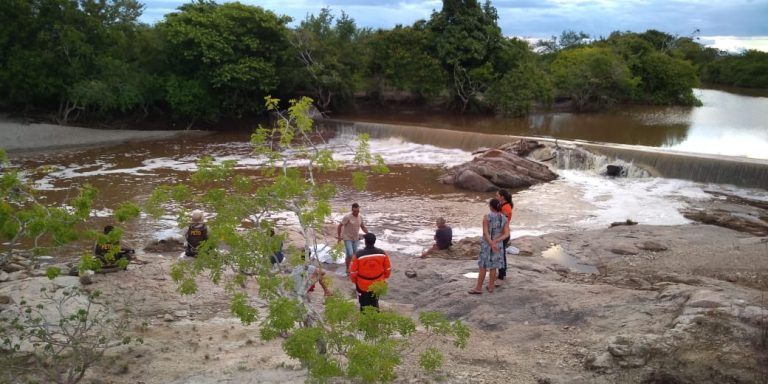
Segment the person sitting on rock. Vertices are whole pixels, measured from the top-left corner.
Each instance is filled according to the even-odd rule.
[[[120,244],[119,239],[116,239],[114,234],[110,235],[114,231],[114,226],[110,225],[104,226],[103,233],[104,237],[100,239],[95,246],[94,251],[94,255],[102,262],[102,268],[115,268],[120,266],[119,260],[124,259],[126,260],[125,265],[121,268],[125,269],[127,265],[127,261],[129,261],[133,258],[132,256],[135,252],[133,249],[124,247]]]
[[[435,242],[432,246],[422,253],[421,258],[424,258],[430,254],[438,250],[444,250],[449,248],[452,244],[452,231],[451,227],[446,225],[446,221],[443,217],[439,217],[436,221],[436,225],[437,227],[434,238]]]
[[[208,230],[206,225],[204,222],[204,213],[200,210],[192,210],[191,217],[192,222],[188,228],[186,234],[186,242],[187,240],[185,255],[188,257],[196,257],[198,254],[198,250],[202,242],[208,240]]]

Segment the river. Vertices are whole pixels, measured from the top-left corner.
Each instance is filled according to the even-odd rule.
[[[677,150],[768,158],[768,132],[762,120],[768,101],[765,97],[746,97],[713,90],[697,90],[705,106],[693,109],[636,107],[619,112],[589,115],[559,113],[514,120],[483,118],[438,118],[433,116],[399,115],[379,120],[468,131],[547,136],[660,147]],[[381,247],[407,255],[416,255],[431,244],[435,218],[443,215],[454,230],[455,238],[480,235],[482,215],[486,212],[489,194],[463,191],[434,181],[442,169],[471,159],[473,147],[465,142],[452,144],[425,129],[426,138],[416,141],[397,135],[380,135],[371,139],[371,150],[383,156],[392,170],[388,175],[372,177],[366,192],[352,190],[347,173],[341,172],[327,176],[339,189],[333,203],[333,220],[337,223],[353,201],[360,203],[368,228],[379,235]],[[169,139],[96,148],[20,155],[13,158],[16,163],[29,168],[52,167],[53,172],[30,174],[48,201],[64,201],[72,185],[90,183],[100,190],[96,216],[91,224],[95,229],[110,221],[108,207],[125,200],[143,201],[156,186],[187,181],[201,155],[212,155],[218,160],[237,160],[240,171],[256,175],[259,161],[251,155],[248,132],[220,132],[206,137]],[[592,170],[557,170],[561,177],[556,181],[514,192],[513,237],[557,231],[569,231],[607,227],[611,222],[629,219],[645,224],[674,225],[689,222],[678,212],[692,199],[713,199],[705,190],[719,190],[768,201],[768,191],[653,177],[607,179]],[[180,232],[173,212],[161,220],[144,217],[128,225],[126,239],[139,247],[150,238]],[[352,155],[349,145],[355,134],[353,129],[340,130],[327,145],[337,150],[337,160],[348,161]],[[296,221],[288,214],[277,214],[274,219],[284,226],[296,225]],[[741,114],[742,118],[718,115],[717,111]],[[516,131],[526,123],[529,130]]]
[[[348,120],[419,126],[483,133],[585,140],[589,141],[646,146],[696,153],[768,159],[768,91],[748,91],[744,94],[715,89],[695,89],[695,95],[702,101],[703,107],[622,106],[614,111],[598,113],[549,113],[535,114],[526,118],[505,118],[415,113],[409,111],[347,115],[342,115],[337,118]]]

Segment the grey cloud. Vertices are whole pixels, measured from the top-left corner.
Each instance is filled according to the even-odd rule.
[[[768,35],[768,25],[765,21],[768,14],[768,0],[720,0],[716,2],[709,1],[661,0],[626,0],[618,1],[596,0],[561,1],[547,0],[499,0],[491,2],[499,12],[499,23],[504,33],[508,35],[543,37],[558,35],[564,30],[583,31],[593,36],[606,36],[614,30],[641,32],[651,28],[671,33],[685,35],[699,28],[704,35]],[[415,0],[329,0],[322,3],[309,3],[313,7],[298,9],[289,4],[267,7],[278,14],[287,14],[297,20],[303,20],[307,14],[317,14],[322,6],[328,6],[337,14],[343,10],[362,27],[390,28],[397,24],[409,25],[419,19],[428,18],[433,8],[440,8],[440,2]],[[142,20],[150,22],[162,19],[162,15],[186,2],[188,0],[148,0]],[[246,3],[260,5],[264,2],[252,0],[240,0]]]

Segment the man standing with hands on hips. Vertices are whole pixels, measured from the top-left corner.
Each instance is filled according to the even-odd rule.
[[[358,203],[352,203],[352,212],[344,216],[337,228],[337,241],[344,241],[345,251],[345,263],[346,267],[345,272],[349,275],[349,268],[352,257],[359,248],[359,232],[361,228],[365,234],[369,233],[360,214],[360,209]]]

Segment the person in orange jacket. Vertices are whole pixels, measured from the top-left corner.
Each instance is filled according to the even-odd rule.
[[[378,299],[369,289],[372,284],[379,281],[383,281],[389,278],[391,274],[391,266],[388,254],[384,251],[374,246],[377,237],[372,233],[368,233],[363,236],[365,243],[365,247],[355,253],[351,262],[349,272],[350,279],[356,286],[361,311],[367,306],[379,307]]]

